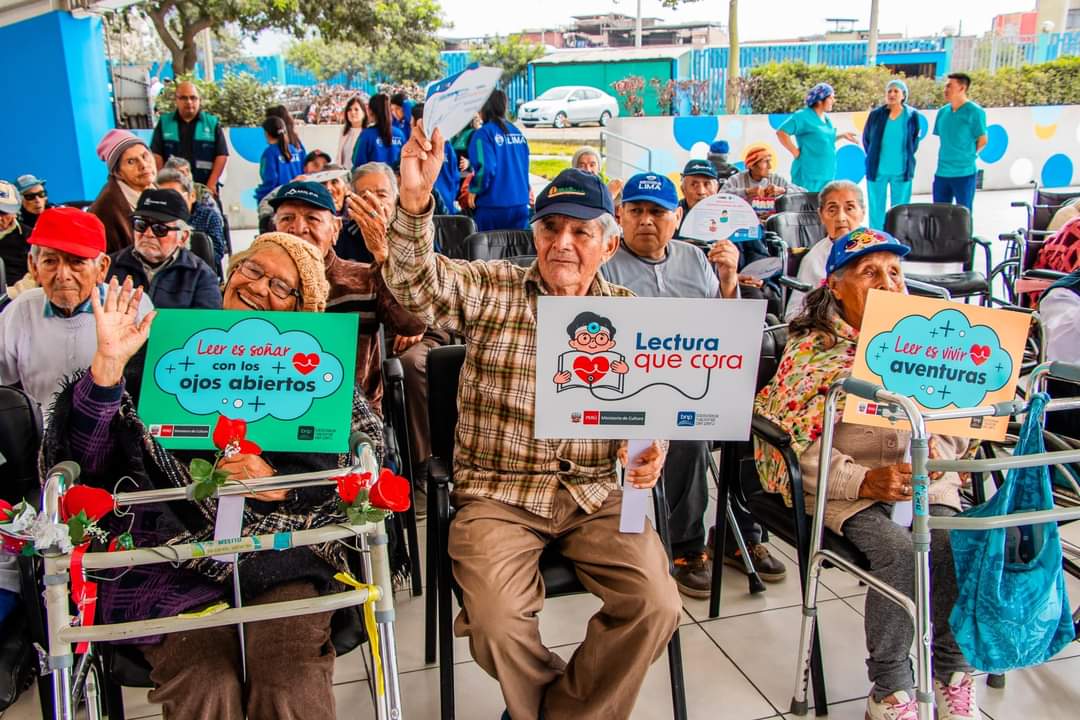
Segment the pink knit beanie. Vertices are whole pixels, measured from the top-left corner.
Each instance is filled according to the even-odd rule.
[[[114,171],[125,150],[137,144],[147,145],[143,140],[129,131],[121,129],[112,129],[102,138],[97,147],[97,155],[106,165],[110,173]]]

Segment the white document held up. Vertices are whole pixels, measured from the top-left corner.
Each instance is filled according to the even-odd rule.
[[[648,489],[639,489],[627,482],[623,489],[620,523],[620,533],[638,534],[643,532],[649,499],[652,491]],[[627,449],[628,461],[626,470],[633,466],[637,457],[651,445],[651,441],[643,440],[629,440]]]
[[[502,69],[473,64],[460,73],[444,78],[428,86],[424,108],[423,127],[429,138],[436,128],[441,129],[443,139],[448,140],[466,127],[480,110],[497,85],[503,73]]]

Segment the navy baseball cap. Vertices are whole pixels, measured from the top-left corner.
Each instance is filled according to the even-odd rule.
[[[707,176],[714,179],[718,178],[717,172],[714,166],[707,160],[701,159],[692,159],[683,167],[682,176],[690,176],[694,175]]]
[[[831,275],[837,270],[865,255],[877,252],[890,252],[902,258],[910,252],[910,248],[886,232],[863,228],[857,228],[847,234],[834,241],[826,264],[826,275]]]
[[[558,214],[584,220],[591,220],[605,213],[614,215],[614,207],[611,195],[606,186],[598,176],[590,174],[572,168],[561,171],[552,182],[545,186],[536,199],[533,221],[549,215]]]
[[[301,202],[318,208],[336,212],[336,208],[332,197],[327,188],[320,183],[307,181],[289,182],[281,188],[276,196],[267,203],[275,210],[286,202]]]
[[[625,184],[622,194],[622,202],[652,202],[670,211],[678,208],[678,195],[674,184],[667,176],[651,173],[640,173],[631,177]]]

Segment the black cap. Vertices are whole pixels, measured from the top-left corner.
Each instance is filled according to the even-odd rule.
[[[591,220],[605,213],[614,214],[614,207],[610,193],[600,177],[573,168],[564,170],[549,184],[544,188],[536,198],[534,220],[553,214],[558,214],[585,220]]]
[[[319,149],[315,149],[307,153],[304,160],[304,164],[306,164],[315,158],[321,157],[325,159],[327,163],[333,162],[331,156],[326,152]]]
[[[682,176],[692,176],[694,175],[707,176],[714,179],[718,179],[718,174],[714,166],[708,160],[696,159],[692,159],[683,167]]]
[[[281,187],[276,196],[267,202],[275,210],[281,205],[287,202],[301,202],[317,208],[337,212],[332,196],[324,185],[316,182],[304,181],[291,182]]]
[[[176,191],[169,189],[146,189],[140,196],[132,215],[156,221],[169,222],[179,220],[186,223],[191,219],[187,200]]]

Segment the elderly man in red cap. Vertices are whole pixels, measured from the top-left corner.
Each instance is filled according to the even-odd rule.
[[[30,271],[39,287],[21,293],[0,316],[0,384],[20,384],[42,407],[47,408],[64,379],[79,369],[88,367],[96,350],[97,337],[90,299],[92,291],[104,294],[104,284],[110,262],[106,249],[105,227],[95,215],[72,208],[59,207],[45,210],[41,215],[29,239],[30,247],[29,261]],[[137,314],[141,318],[154,308],[148,298],[142,296]]]

